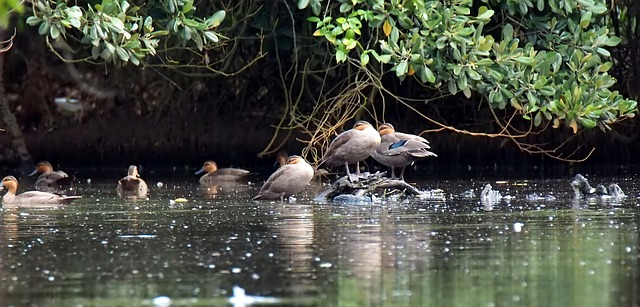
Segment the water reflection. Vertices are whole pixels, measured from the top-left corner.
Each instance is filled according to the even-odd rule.
[[[192,182],[164,181],[162,186],[152,183],[148,199],[133,201],[118,199],[112,184],[79,185],[83,198],[76,204],[57,209],[4,208],[0,214],[0,305],[148,305],[155,296],[166,295],[177,305],[225,305],[234,285],[246,289],[248,294],[276,297],[280,305],[355,306],[492,306],[513,305],[548,306],[614,306],[639,304],[638,199],[634,180],[620,184],[631,197],[614,204],[571,199],[569,189],[557,189],[559,181],[550,180],[519,185],[513,184],[496,185],[496,189],[516,196],[511,202],[499,201],[491,204],[491,209],[477,198],[453,197],[445,202],[409,202],[355,205],[315,204],[310,193],[290,203],[248,201],[260,186],[243,184],[217,187],[214,194]],[[423,182],[429,188],[440,188],[454,195],[461,195],[472,186],[477,193],[485,182],[452,182]],[[529,200],[522,196],[535,191],[554,194],[556,201]],[[309,190],[318,191],[324,187],[318,183]],[[184,203],[170,202],[178,198],[186,198]]]

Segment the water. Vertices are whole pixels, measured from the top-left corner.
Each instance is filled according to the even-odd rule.
[[[198,188],[197,179],[180,181],[163,179],[163,188],[156,187],[157,180],[148,180],[151,190],[149,200],[125,201],[116,197],[114,180],[96,179],[76,186],[83,199],[59,209],[4,208],[0,213],[0,306],[151,306],[171,300],[175,306],[229,306],[233,287],[238,286],[267,303],[282,306],[640,306],[639,199],[638,178],[615,178],[630,198],[620,201],[572,200],[567,179],[514,181],[498,184],[494,181],[453,180],[419,182],[420,187],[444,189],[448,195],[457,195],[473,187],[476,198],[453,197],[443,202],[401,202],[351,205],[319,204],[313,202],[313,195],[324,187],[314,184],[293,203],[255,202],[249,200],[259,190],[259,184],[223,186],[208,192]],[[489,181],[501,193],[516,196],[509,202],[482,203],[478,201],[479,191]],[[556,196],[556,201],[526,201],[524,195],[534,192]],[[187,198],[187,203],[173,203],[176,198]]]

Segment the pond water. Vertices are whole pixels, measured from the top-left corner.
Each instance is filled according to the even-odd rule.
[[[316,182],[293,203],[251,202],[264,178],[252,178],[259,183],[222,186],[209,190],[199,188],[196,179],[147,179],[151,189],[149,199],[136,201],[118,199],[115,190],[115,180],[96,179],[76,185],[76,191],[83,196],[81,200],[65,207],[48,209],[4,208],[0,213],[0,306],[164,306],[170,299],[174,306],[229,306],[235,285],[257,300],[280,306],[636,306],[640,303],[639,179],[634,177],[601,180],[605,183],[617,181],[629,197],[621,201],[573,200],[567,178],[538,180],[515,180],[499,183],[494,180],[455,180],[418,182],[418,186],[425,189],[441,189],[454,196],[472,188],[477,192],[474,198],[450,197],[445,201],[387,202],[368,204],[318,204],[312,199],[324,187]],[[477,190],[491,182],[495,189],[516,197],[509,202],[480,203]],[[555,195],[556,201],[527,201],[524,196],[532,192]],[[235,306],[250,305],[248,301],[235,301]],[[173,203],[176,198],[186,198],[186,202]]]

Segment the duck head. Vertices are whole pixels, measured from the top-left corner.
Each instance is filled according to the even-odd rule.
[[[300,163],[306,163],[306,161],[301,156],[295,155],[293,155],[287,158],[286,165],[292,165]]]
[[[4,190],[5,189],[11,192],[15,193],[17,189],[18,185],[18,182],[16,178],[12,176],[7,176],[2,179],[2,185],[0,186],[0,190]]]
[[[283,149],[282,149],[278,151],[277,156],[277,164],[280,166],[282,166],[286,164],[287,162],[287,152]]]
[[[389,123],[382,123],[378,128],[378,132],[381,136],[393,133],[395,133],[395,129],[393,125]]]
[[[49,162],[45,161],[42,161],[38,163],[36,167],[29,175],[30,176],[32,176],[41,173],[45,173],[54,171],[52,166]]]
[[[354,125],[353,129],[356,130],[362,131],[368,128],[372,128],[373,130],[373,126],[368,122],[363,120],[358,120]]]
[[[137,166],[133,165],[130,165],[128,169],[128,176],[130,176],[138,178],[140,177]]]
[[[209,173],[216,172],[218,168],[216,163],[212,161],[206,161],[202,167],[202,168],[195,172],[195,174],[200,174],[204,172]]]

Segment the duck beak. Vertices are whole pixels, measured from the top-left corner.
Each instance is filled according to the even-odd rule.
[[[33,170],[28,176],[32,176],[38,173],[36,172],[38,171],[37,168]]]
[[[203,173],[205,169],[204,170],[204,165],[203,167],[199,169],[199,170],[194,173],[197,175]]]

